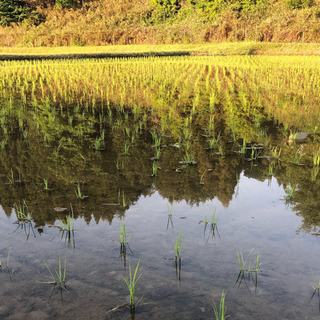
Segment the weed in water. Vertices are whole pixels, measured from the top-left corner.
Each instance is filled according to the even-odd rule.
[[[223,291],[221,297],[220,301],[219,310],[213,301],[213,308],[216,320],[225,320],[226,318],[226,314],[225,316],[226,311],[225,304],[225,295]]]

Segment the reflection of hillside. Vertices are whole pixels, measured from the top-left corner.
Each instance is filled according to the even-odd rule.
[[[254,109],[251,117],[240,107],[236,110],[228,106],[217,106],[208,116],[208,110],[202,106],[192,118],[189,113],[147,112],[140,109],[135,113],[125,109],[114,109],[104,113],[83,108],[73,109],[54,107],[47,104],[33,108],[25,108],[23,113],[19,112],[19,108],[7,108],[5,120],[1,122],[2,132],[1,137],[6,143],[0,152],[0,184],[1,204],[6,214],[11,215],[16,204],[25,199],[37,225],[52,224],[59,218],[63,218],[70,213],[70,204],[73,205],[75,217],[81,216],[88,223],[92,220],[107,220],[111,223],[115,215],[120,216],[143,195],[150,195],[155,189],[165,198],[178,201],[184,200],[191,205],[216,198],[225,206],[229,205],[237,186],[237,179],[242,171],[246,176],[262,181],[273,175],[282,186],[300,184],[291,202],[292,208],[303,217],[303,229],[309,231],[320,226],[318,192],[319,179],[311,183],[312,156],[319,148],[318,136],[312,137],[300,144],[288,140],[289,130],[265,120],[263,110]],[[272,160],[271,143],[281,149],[281,161]],[[301,159],[305,166],[293,165],[294,159],[301,150],[307,154]],[[198,162],[193,166],[182,164],[187,152]],[[160,156],[158,160],[152,159],[156,155],[155,136],[160,140]],[[77,200],[75,193],[78,183],[86,199]],[[256,160],[250,161],[251,152],[259,145],[259,156]],[[152,168],[154,162],[160,168],[156,177],[152,177]],[[48,181],[50,191],[45,191],[43,178]],[[95,144],[98,139],[101,144],[101,150],[95,150]],[[56,207],[68,208],[63,212],[55,212]],[[208,148],[213,139],[217,139],[212,149]],[[125,155],[125,146],[129,146],[129,154]],[[245,146],[245,151],[242,155],[240,150]]]

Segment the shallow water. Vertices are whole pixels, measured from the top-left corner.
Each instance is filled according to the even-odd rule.
[[[313,129],[315,124],[314,114],[299,126],[266,114],[264,109],[230,119],[230,106],[221,105],[208,112],[204,106],[193,114],[186,110],[172,118],[155,110],[140,109],[136,114],[130,106],[98,108],[43,102],[38,105],[2,99],[1,140],[6,142],[0,153],[0,258],[2,263],[0,299],[5,302],[0,307],[0,319],[135,319],[214,319],[212,303],[218,304],[223,291],[226,295],[226,307],[231,319],[319,319],[319,300],[317,292],[313,297],[313,275],[320,281],[319,251],[319,175],[313,176],[313,156],[319,151],[320,137]],[[140,278],[136,286],[136,306],[134,314],[128,306],[129,292],[123,279],[129,275],[129,264],[134,269],[138,262]],[[66,264],[66,290],[45,282],[50,280],[50,274],[43,260],[53,272],[58,268],[59,255]],[[246,256],[252,251],[246,263],[253,263],[258,253],[261,266],[258,272],[239,274],[237,251]],[[61,221],[74,212],[74,232],[62,232]],[[121,251],[119,229],[124,224],[130,237],[125,252]],[[174,246],[180,231],[182,241],[181,263],[175,263]],[[19,207],[31,214],[30,221],[17,216]],[[95,148],[95,142],[104,132],[101,147]],[[214,211],[217,220],[212,228],[210,223]],[[84,198],[79,200],[76,195],[79,186]],[[280,160],[274,154],[275,148],[281,149]],[[208,149],[212,138],[217,140],[215,146]],[[124,145],[130,145],[128,155],[124,154]],[[154,163],[158,168],[156,175],[152,175]],[[186,164],[188,153],[194,159]],[[49,190],[45,190],[44,179],[48,181]],[[211,115],[214,119],[214,129],[209,119]],[[157,148],[160,152],[159,159],[155,159]],[[159,147],[154,146],[160,138]]]

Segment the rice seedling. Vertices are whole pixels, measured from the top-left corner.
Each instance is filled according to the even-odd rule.
[[[221,145],[219,145],[218,150],[218,155],[222,156],[224,153],[223,154],[223,149]]]
[[[320,291],[320,282],[317,282],[317,281],[314,274],[313,269],[312,272],[314,284],[312,287],[315,291]]]
[[[268,173],[271,177],[273,174],[273,165],[271,164],[270,163],[268,169]]]
[[[6,267],[9,271],[10,261],[11,246],[8,251],[8,253],[6,263]],[[2,262],[0,259],[0,271],[2,268]]]
[[[60,256],[59,254],[58,269],[54,269],[54,272],[52,272],[52,271],[44,259],[43,261],[46,267],[49,272],[51,280],[47,281],[40,281],[41,283],[45,283],[54,285],[56,286],[57,285],[60,289],[64,289],[67,290],[66,287],[66,257],[64,260],[64,265],[62,265]]]
[[[272,149],[272,155],[274,159],[279,160],[280,160],[281,151],[282,151],[280,147],[276,147]]]
[[[157,164],[158,163],[153,162],[152,172],[153,170],[152,176],[155,177],[157,176],[157,173],[159,168]]]
[[[7,140],[5,139],[4,138],[1,142],[1,150],[5,150],[6,144],[7,144]]]
[[[44,189],[47,191],[49,191],[49,188],[48,179],[43,178],[44,185]]]
[[[246,152],[246,142],[244,138],[243,140],[243,144],[240,150],[240,154],[244,155]]]
[[[176,240],[174,248],[175,250],[175,261],[181,260],[182,255],[181,244],[181,231],[180,229],[179,236]]]
[[[60,225],[61,226],[55,226],[59,229],[64,232],[71,232],[75,231],[74,224],[74,213],[72,205],[70,204],[71,211],[71,215],[66,216],[66,218],[64,219],[59,219]]]
[[[89,196],[85,196],[82,191],[80,186],[80,182],[79,184],[78,182],[77,187],[78,188],[74,189],[75,194],[77,198],[78,199],[79,199],[83,200],[87,198]]]
[[[129,151],[130,145],[129,144],[125,144],[124,149],[124,153],[125,155],[129,155]]]
[[[200,184],[203,185],[204,183],[203,178],[205,174],[205,172],[203,172],[203,173],[200,177]]]
[[[131,237],[132,233],[131,232],[128,236],[126,232],[125,221],[122,226],[123,227],[119,227],[120,239],[120,245],[123,246],[127,245]]]
[[[129,290],[130,296],[130,310],[133,311],[135,310],[135,301],[136,295],[135,297],[136,286],[137,282],[138,282],[142,275],[137,276],[138,271],[140,263],[140,260],[139,260],[135,269],[134,273],[132,274],[131,264],[129,261],[129,278],[127,278],[123,277],[124,280]]]
[[[216,210],[215,208],[211,216],[211,225],[212,227],[217,224],[216,215]]]
[[[226,316],[225,299],[225,295],[223,291],[221,297],[219,307],[219,310],[218,308],[214,302],[213,303],[213,308],[216,320],[224,320],[228,317]]]
[[[183,159],[183,163],[189,165],[195,165],[196,163],[195,159],[194,158],[191,153],[190,154],[188,150],[187,149],[185,155]]]
[[[294,156],[294,160],[293,162],[298,165],[300,164],[301,160],[304,155],[305,154],[301,152],[301,148],[299,148],[296,152]]]
[[[245,272],[249,273],[258,272],[261,266],[261,264],[259,261],[259,255],[258,253],[256,259],[252,262],[248,261],[248,259],[253,251],[254,250],[253,248],[245,259],[243,256],[243,255],[242,251],[238,252],[237,250],[238,264],[239,262],[240,273],[245,273]]]
[[[313,155],[313,165],[316,166],[320,166],[320,154],[318,153],[317,153]]]
[[[320,166],[314,166],[312,170],[312,173],[311,178],[313,182],[315,182],[319,173],[320,168],[318,167]]]
[[[31,222],[32,220],[32,214],[33,213],[29,212],[26,200],[22,200],[22,203],[16,203],[15,206],[15,211],[18,221],[17,219],[17,223],[24,223]]]
[[[118,159],[116,162],[115,160],[115,165],[117,170],[119,171],[120,169],[120,163]]]
[[[98,138],[96,138],[95,141],[94,145],[95,149],[95,150],[99,151],[101,148],[101,141],[100,137]]]
[[[125,195],[123,191],[122,196],[122,206],[125,207],[127,206],[126,201]]]
[[[285,192],[287,196],[287,199],[290,200],[292,199],[295,192],[298,186],[297,184],[293,186],[292,187],[290,183],[289,186],[286,187]]]

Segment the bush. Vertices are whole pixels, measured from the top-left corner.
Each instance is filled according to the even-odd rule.
[[[59,7],[64,8],[68,8],[74,5],[74,1],[72,0],[56,0],[56,6]]]
[[[7,26],[15,22],[20,22],[27,18],[30,11],[23,0],[0,0],[0,25],[5,26]]]
[[[300,9],[310,7],[313,5],[313,0],[288,0],[287,3],[292,9]]]
[[[168,18],[170,18],[177,14],[181,6],[178,0],[151,0],[151,4],[155,6],[156,12],[157,20],[164,21]]]

